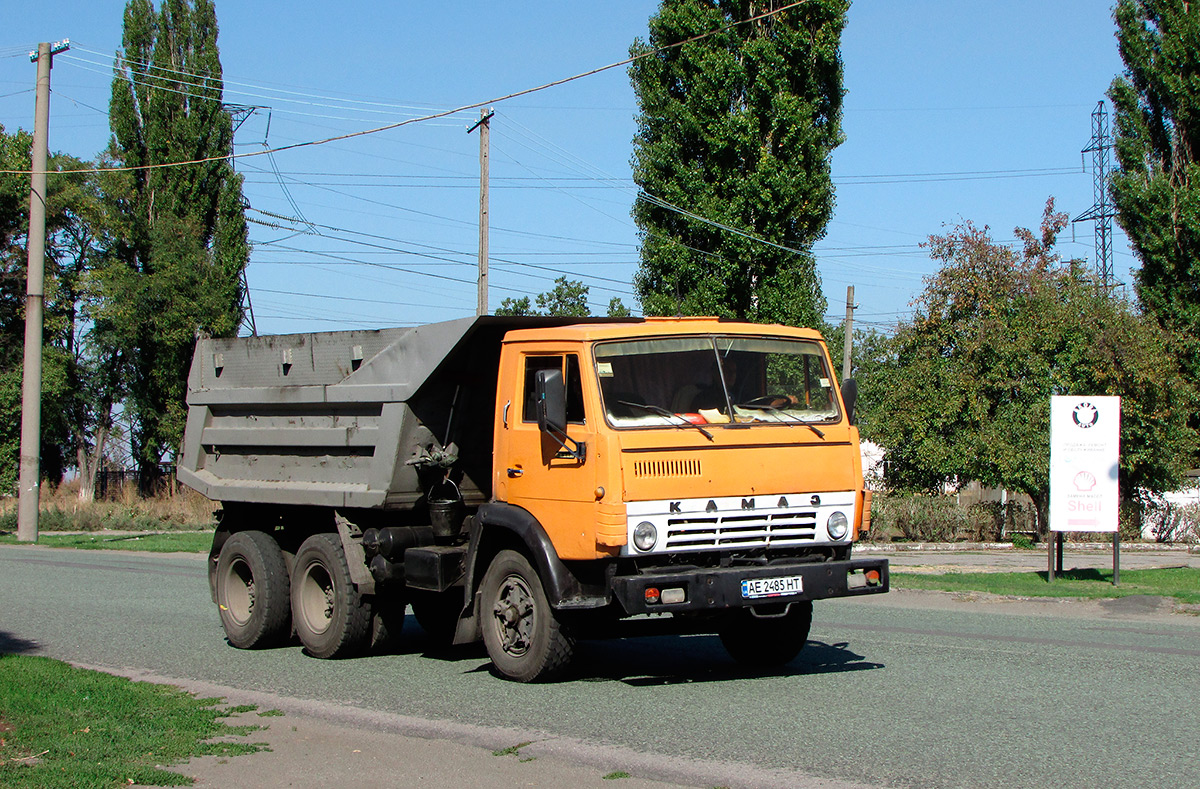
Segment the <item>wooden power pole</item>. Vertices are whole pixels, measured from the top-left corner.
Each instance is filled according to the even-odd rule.
[[[851,367],[853,320],[854,304],[854,285],[847,286],[847,293],[842,372],[842,380],[845,381],[850,377]]]
[[[53,54],[66,50],[70,41],[54,43],[39,43],[37,52],[29,55],[37,65],[34,130],[31,164],[31,181],[29,225],[27,240],[27,282],[22,397],[22,422],[19,462],[18,541],[35,543],[38,538],[42,361],[45,239],[45,206],[48,153],[48,136],[50,81]]]
[[[468,134],[476,129],[480,129],[480,201],[479,224],[478,277],[478,297],[477,316],[489,315],[488,294],[488,258],[489,198],[489,146],[490,120],[494,114],[494,110],[481,110],[481,118],[467,130]]]

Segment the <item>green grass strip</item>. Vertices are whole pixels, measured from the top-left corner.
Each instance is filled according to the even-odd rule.
[[[260,726],[231,726],[220,720],[231,711],[219,708],[220,699],[199,699],[174,687],[134,681],[40,657],[0,655],[0,786],[12,789],[107,789],[129,783],[158,786],[189,786],[193,779],[163,768],[200,755],[234,756],[262,750],[262,744],[210,741],[215,737],[245,736]]]
[[[981,573],[962,573],[928,574],[907,572],[894,567],[889,577],[894,588],[965,592],[970,591],[1001,595],[1027,597],[1063,597],[1092,599],[1113,598],[1134,595],[1151,595],[1175,598],[1185,603],[1200,603],[1200,568],[1181,567],[1158,569],[1120,570],[1120,585],[1112,585],[1112,569],[1073,569],[1057,575],[1054,582],[1048,582],[1046,572]]]
[[[171,532],[138,536],[128,535],[69,534],[39,533],[37,544],[49,547],[92,549],[114,549],[153,552],[206,552],[211,548],[213,537],[212,532]],[[0,544],[18,544],[16,534],[0,535]]]

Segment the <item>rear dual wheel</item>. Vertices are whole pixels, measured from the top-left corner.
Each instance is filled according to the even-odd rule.
[[[302,544],[295,558],[291,588],[291,600],[295,630],[306,650],[316,658],[339,658],[360,654],[371,641],[373,628],[372,609],[368,599],[364,599],[352,582],[343,547],[337,533],[320,533],[311,536]]]
[[[283,643],[290,634],[291,624],[288,571],[281,549],[273,537],[265,532],[252,530],[233,533],[222,545],[216,569],[216,594],[220,619],[229,642],[237,648],[248,649],[272,647]]]

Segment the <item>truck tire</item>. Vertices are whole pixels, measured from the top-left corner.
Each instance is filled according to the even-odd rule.
[[[344,550],[337,534],[320,533],[311,536],[302,544],[295,558],[291,591],[293,620],[296,632],[308,653],[317,658],[342,658],[360,653],[367,645],[372,633],[372,613],[370,604],[362,596],[351,581]]]
[[[443,649],[452,645],[457,626],[457,619],[464,606],[463,591],[460,586],[443,592],[435,592],[424,590],[409,590],[409,599],[415,618],[428,637],[431,647],[435,649]]]
[[[812,601],[793,602],[786,614],[779,617],[763,618],[755,617],[749,608],[742,608],[730,612],[725,616],[718,633],[723,645],[734,660],[743,665],[758,667],[772,667],[784,665],[793,660],[805,646],[811,625],[812,613]]]
[[[385,653],[393,650],[398,646],[405,621],[405,601],[402,595],[394,593],[385,598],[375,597],[371,605],[372,616],[371,621],[370,650],[374,652]]]
[[[501,550],[491,562],[482,582],[480,616],[483,638],[489,655],[497,672],[506,678],[520,682],[551,679],[570,662],[575,642],[562,628],[547,598],[538,575],[525,556],[513,550]]]
[[[241,649],[267,648],[281,644],[291,635],[291,619],[288,570],[281,549],[273,537],[261,531],[242,531],[232,535],[224,542],[219,555],[215,574],[218,609],[222,625],[230,644]]]

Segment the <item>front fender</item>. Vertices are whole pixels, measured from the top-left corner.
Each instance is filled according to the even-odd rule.
[[[611,599],[607,590],[584,584],[560,558],[545,530],[535,517],[525,509],[505,503],[493,502],[481,506],[474,518],[472,546],[467,558],[467,587],[473,591],[487,566],[479,566],[479,559],[489,560],[504,544],[519,541],[535,565],[550,604],[555,608],[578,609],[598,608],[607,605]]]

